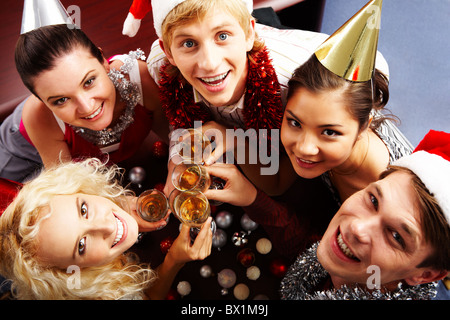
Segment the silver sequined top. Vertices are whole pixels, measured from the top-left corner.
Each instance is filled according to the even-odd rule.
[[[382,288],[369,291],[361,287],[349,287],[345,285],[338,289],[334,288],[323,290],[320,288],[320,283],[328,276],[328,272],[321,265],[317,258],[317,249],[320,243],[318,242],[299,256],[295,262],[288,270],[281,282],[280,293],[282,300],[431,300],[437,295],[437,283],[434,282],[415,286],[410,286],[399,283],[396,289],[392,291],[382,290]]]

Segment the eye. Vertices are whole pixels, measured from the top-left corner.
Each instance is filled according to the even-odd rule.
[[[327,136],[331,136],[329,137],[340,135],[340,133],[334,130],[330,129],[325,129],[323,132],[324,135]]]
[[[86,203],[83,202],[81,205],[80,209],[80,213],[83,218],[88,219],[88,209]]]
[[[183,47],[188,48],[192,48],[194,45],[194,41],[191,40],[187,40],[183,42],[182,45]]]
[[[220,33],[218,37],[220,39],[218,40],[224,41],[228,39],[228,34],[226,33]]]
[[[299,128],[301,128],[301,125],[297,120],[293,119],[287,118],[287,122],[290,127]]]
[[[93,77],[89,79],[84,83],[84,87],[88,87],[92,85],[94,83],[95,79],[95,77]]]
[[[378,200],[373,194],[369,194],[370,200],[375,210],[378,210],[379,205]]]
[[[86,245],[86,237],[84,237],[79,241],[78,246],[78,251],[79,255],[83,255],[85,253]]]
[[[392,236],[395,241],[400,244],[403,249],[405,246],[405,242],[404,240],[399,233],[395,231],[391,231]]]
[[[56,100],[53,102],[51,103],[55,106],[61,106],[69,99],[67,98],[61,98],[57,100]]]

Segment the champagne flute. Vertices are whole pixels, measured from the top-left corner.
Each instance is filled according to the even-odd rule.
[[[159,221],[164,218],[167,214],[169,207],[168,200],[164,193],[156,189],[147,190],[140,194],[136,201],[136,209],[141,218],[147,221],[151,222],[155,222]],[[168,222],[169,215],[166,220]]]
[[[211,215],[211,211],[209,202],[206,196],[200,190],[188,190],[182,191],[174,188],[169,197],[170,210],[174,213],[181,223],[185,224],[191,227],[191,236],[194,240],[201,227]],[[211,226],[211,231],[215,234],[216,226],[213,220]]]
[[[185,160],[189,160],[193,162],[203,164],[205,159],[211,154],[212,150],[212,145],[210,139],[199,130],[192,128],[187,129],[183,129],[176,132],[172,138],[177,141],[174,146],[176,152],[181,158]]]
[[[172,182],[175,188],[181,191],[185,191],[196,190],[204,192],[210,187],[211,183],[211,178],[209,174],[204,167],[200,165],[189,160],[185,160],[175,166],[172,172],[172,177],[171,175]]]
[[[221,179],[217,177],[211,177],[203,165],[199,165],[188,160],[184,160],[173,168],[171,179],[173,184],[175,188],[181,191],[192,190],[198,190],[204,192],[208,189],[223,189],[225,182]],[[211,205],[219,205],[223,203],[223,202],[216,200],[210,200]]]

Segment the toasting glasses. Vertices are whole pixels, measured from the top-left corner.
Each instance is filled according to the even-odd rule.
[[[171,210],[182,223],[191,227],[191,236],[193,241],[200,230],[201,226],[206,222],[211,213],[210,205],[206,196],[200,190],[188,190],[182,191],[174,188],[169,197],[169,202]],[[214,221],[213,220],[211,224],[211,229],[214,235],[216,228]]]
[[[183,130],[178,134],[178,141],[174,146],[183,161],[176,166],[172,173],[172,184],[179,190],[191,190],[196,189],[205,192],[208,188],[213,189],[223,189],[224,185],[224,181],[217,177],[211,177],[208,173],[203,165],[205,159],[212,153],[212,144],[208,137],[199,130],[191,128]],[[212,205],[220,205],[222,202],[214,200],[210,200]]]
[[[210,204],[218,205],[222,203],[214,200],[209,201],[203,193],[210,188],[217,189],[223,188],[223,183],[221,179],[215,177],[211,177],[204,166],[204,160],[212,153],[212,144],[208,137],[198,130],[192,128],[179,131],[179,135],[174,138],[178,140],[174,147],[178,155],[184,160],[173,168],[171,179],[175,188],[172,192],[169,197],[170,208],[182,223],[191,226],[191,234],[194,238],[199,231],[201,226],[207,219],[210,215]],[[211,225],[214,234],[216,228],[214,220]]]
[[[156,189],[151,189],[145,191],[138,196],[136,204],[136,209],[141,218],[147,221],[151,222],[155,222],[159,221],[164,218],[167,214],[169,208],[169,204],[168,200],[164,194],[160,191]]]
[[[188,129],[184,129],[179,131],[172,137],[176,142],[173,147],[176,153],[184,160],[189,160],[195,163],[203,164],[206,158],[211,154],[212,150],[212,145],[210,139],[199,130],[192,128]]]

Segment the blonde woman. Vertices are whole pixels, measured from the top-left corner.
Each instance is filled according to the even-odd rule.
[[[137,216],[134,205],[134,195],[120,185],[117,178],[121,171],[115,166],[109,168],[97,159],[91,159],[78,163],[67,163],[43,172],[35,179],[25,184],[15,199],[6,209],[0,219],[0,274],[11,281],[14,297],[20,299],[164,299],[175,276],[185,263],[192,260],[203,259],[210,254],[212,239],[208,221],[192,245],[190,244],[189,227],[183,227],[162,264],[155,269],[147,264],[140,264],[136,256],[127,251],[136,241],[140,232],[153,230],[154,225],[148,224]],[[73,271],[79,271],[77,276]]]

